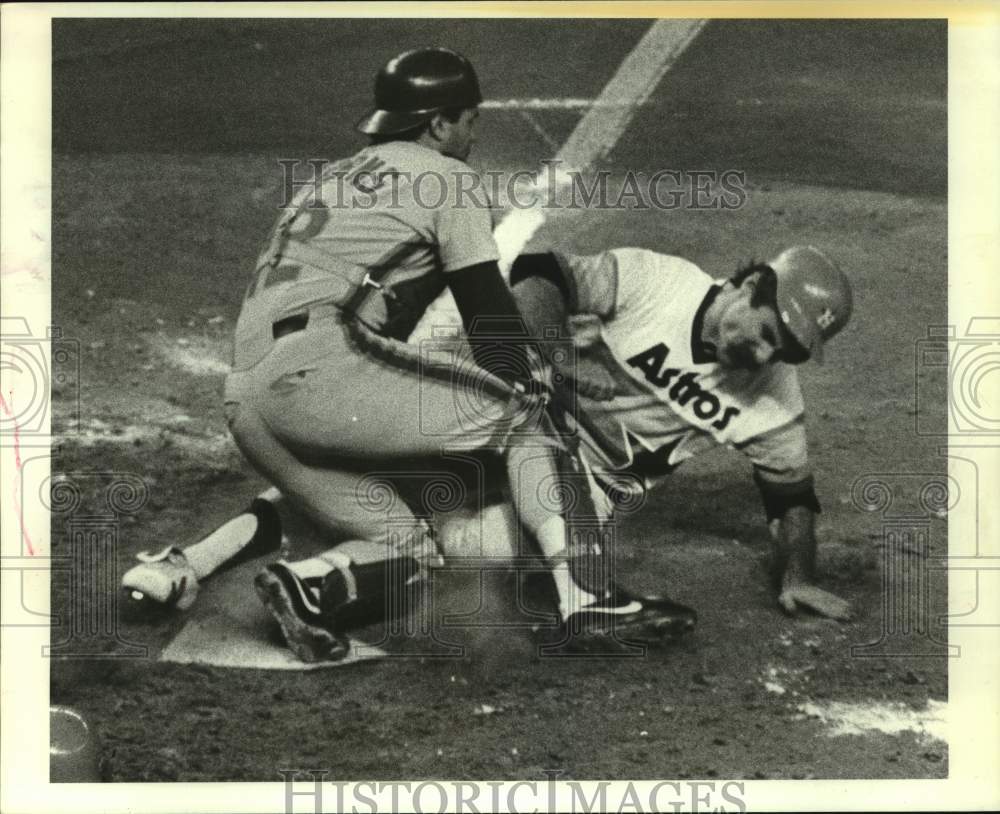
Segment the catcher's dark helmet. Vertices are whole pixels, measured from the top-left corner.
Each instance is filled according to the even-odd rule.
[[[407,51],[393,58],[380,71],[375,80],[375,109],[366,114],[356,125],[356,129],[365,134],[395,134],[411,129],[431,119],[433,115],[447,108],[468,108],[477,106],[482,100],[477,77],[471,64],[465,57],[448,49],[432,47]]]

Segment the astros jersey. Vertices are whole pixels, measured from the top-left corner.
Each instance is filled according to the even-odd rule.
[[[721,288],[706,274],[687,260],[638,249],[617,249],[593,256],[558,255],[571,288],[571,309],[576,313],[597,315],[601,320],[600,338],[591,352],[615,379],[619,393],[609,402],[585,400],[582,406],[597,430],[590,446],[604,465],[614,469],[632,468],[640,457],[654,464],[653,470],[662,474],[703,449],[722,443],[745,451],[765,479],[792,482],[808,475],[803,402],[795,369],[783,363],[770,364],[755,372],[724,369],[703,347],[700,339],[704,315]]]
[[[445,274],[499,257],[493,234],[490,208],[458,194],[461,183],[468,188],[473,171],[462,162],[410,141],[367,146],[351,158],[326,166],[320,183],[304,185],[276,223],[270,243],[261,255],[235,331],[235,368],[252,366],[270,346],[272,323],[318,303],[345,304],[364,286],[373,289],[360,297],[357,315],[376,331],[404,339],[425,309],[446,286]]]

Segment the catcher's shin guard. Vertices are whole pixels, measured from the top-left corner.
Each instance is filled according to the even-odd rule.
[[[412,557],[397,557],[390,559],[361,564],[353,563],[345,567],[336,567],[324,577],[320,593],[320,611],[327,625],[338,633],[400,618],[409,612],[418,594],[425,575],[418,560]]]

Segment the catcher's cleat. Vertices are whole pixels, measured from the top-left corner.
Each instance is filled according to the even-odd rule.
[[[349,652],[349,639],[336,634],[325,625],[313,589],[283,562],[278,562],[269,565],[255,577],[255,588],[258,596],[279,624],[288,646],[301,661],[308,663],[323,661],[336,661],[341,659]]]
[[[693,632],[697,619],[696,610],[662,597],[635,597],[615,585],[608,597],[596,601],[569,615],[559,629],[558,642],[579,650],[604,650],[638,644],[659,644]]]
[[[196,574],[183,551],[176,547],[168,546],[156,555],[144,551],[136,556],[141,561],[122,577],[122,589],[126,612],[134,616],[166,611],[174,608],[185,610],[193,604],[198,594],[199,584]]]

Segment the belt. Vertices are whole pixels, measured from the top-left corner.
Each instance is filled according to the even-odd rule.
[[[272,335],[275,340],[279,339],[285,336],[305,329],[309,320],[309,313],[296,314],[274,322],[272,325]]]
[[[366,272],[362,281],[352,293],[341,302],[333,303],[323,303],[304,307],[302,311],[286,316],[272,323],[272,336],[276,340],[284,336],[304,330],[307,326],[311,315],[317,318],[328,316],[338,312],[360,319],[357,312],[373,292],[379,291],[386,295],[392,295],[379,280],[390,272],[389,268],[372,272]]]
[[[363,278],[343,300],[333,305],[340,311],[351,317],[364,321],[359,315],[359,311],[373,292],[380,292],[386,300],[396,300],[396,295],[391,288],[386,288],[382,281],[391,272],[422,247],[422,243],[417,241],[400,244],[387,256],[364,270]],[[311,306],[299,312],[283,317],[272,324],[272,335],[275,340],[289,334],[304,330],[308,324],[310,313],[315,314],[318,306]],[[298,260],[322,268],[328,259],[317,254],[307,245],[292,242],[285,250],[285,254],[289,259]],[[384,333],[370,325],[368,326],[377,333]],[[325,303],[318,308],[330,308],[329,304]],[[390,331],[389,336],[396,332]]]
[[[290,334],[305,330],[312,318],[313,321],[342,313],[354,317],[352,313],[346,312],[343,305],[329,303],[323,303],[304,307],[302,310],[284,317],[272,323],[272,334],[274,341]]]
[[[385,287],[369,273],[354,292],[340,302],[325,302],[302,306],[291,314],[287,314],[272,323],[272,335],[275,340],[290,334],[305,330],[311,320],[338,314],[357,320],[379,335],[405,342],[423,313],[423,307],[418,311],[413,311],[411,297],[400,297],[392,290]],[[361,316],[360,311],[373,291],[383,295],[387,311],[384,324],[378,327]]]

